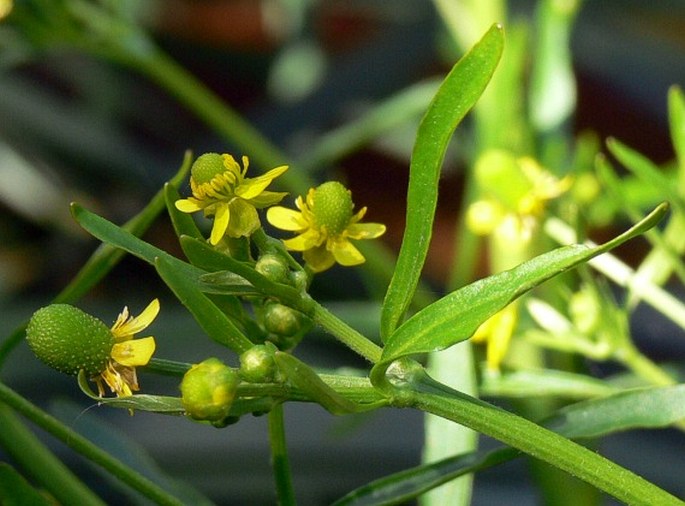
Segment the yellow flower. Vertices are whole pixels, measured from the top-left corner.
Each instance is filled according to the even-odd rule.
[[[131,317],[126,306],[110,329],[115,342],[110,351],[110,357],[106,367],[95,380],[97,384],[100,397],[104,395],[103,381],[108,385],[112,392],[116,393],[118,397],[131,396],[133,390],[139,390],[135,367],[147,365],[155,350],[155,339],[151,336],[133,340],[134,335],[148,327],[156,317],[160,308],[158,299],[154,299],[138,317]]]
[[[205,216],[215,216],[209,242],[215,246],[226,234],[230,237],[239,237],[248,236],[260,227],[260,222],[256,209],[270,206],[279,202],[287,193],[266,191],[270,183],[287,170],[287,166],[277,167],[256,178],[245,178],[249,163],[248,157],[242,156],[243,170],[230,154],[207,153],[199,157],[192,166],[190,183],[193,197],[176,201],[175,205],[181,212],[192,213],[202,210]]]
[[[544,212],[548,201],[560,196],[570,188],[572,180],[569,176],[559,179],[539,165],[537,161],[529,157],[516,158],[510,153],[499,150],[491,150],[482,155],[476,164],[475,175],[483,198],[473,203],[467,211],[467,224],[474,233],[481,235],[498,234],[508,236],[512,240],[529,241],[540,218]]]
[[[518,320],[518,310],[517,303],[514,302],[495,314],[483,323],[476,331],[472,337],[473,342],[483,342],[487,343],[486,359],[488,370],[495,372],[499,370],[499,367],[505,356],[509,348],[509,344]]]
[[[300,212],[279,206],[271,207],[267,212],[267,220],[274,226],[280,229],[298,233],[296,237],[284,241],[285,246],[290,250],[303,252],[304,259],[314,272],[321,272],[331,267],[336,262],[344,266],[358,265],[366,260],[350,240],[374,239],[381,236],[386,230],[385,225],[377,223],[359,223],[367,211],[366,206],[353,215],[353,204],[350,191],[338,182],[327,182],[316,188],[310,189],[305,200],[300,196],[295,203]]]

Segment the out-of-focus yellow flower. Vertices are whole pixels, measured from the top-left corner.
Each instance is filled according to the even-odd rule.
[[[363,263],[365,259],[359,250],[352,244],[351,240],[373,239],[381,236],[386,230],[385,225],[377,223],[359,223],[367,211],[366,206],[353,215],[354,206],[350,191],[338,182],[327,182],[316,188],[310,189],[305,199],[298,197],[295,203],[300,212],[279,206],[269,208],[267,212],[267,220],[274,226],[280,229],[298,233],[296,237],[284,241],[285,246],[290,250],[303,252],[304,259],[314,272],[324,271],[336,263],[345,266],[353,266]]]
[[[271,182],[287,170],[288,166],[279,166],[256,178],[245,178],[249,163],[248,157],[242,156],[243,170],[230,154],[207,153],[199,157],[192,166],[190,183],[193,196],[176,201],[175,205],[181,212],[192,213],[202,210],[205,216],[215,216],[209,242],[216,246],[225,235],[238,238],[251,235],[261,224],[256,209],[270,206],[279,202],[288,193],[265,191]]]
[[[514,302],[495,314],[483,323],[476,331],[472,337],[473,342],[487,344],[486,358],[487,366],[490,371],[498,371],[501,364],[508,350],[510,341],[513,335],[518,319],[518,304]]]
[[[0,0],[0,22],[4,17],[8,16],[11,11],[13,7],[13,1],[11,0]]]
[[[476,164],[475,174],[482,198],[471,205],[467,212],[467,224],[472,231],[480,235],[487,235],[500,232],[511,238],[519,237],[523,241],[529,240],[538,221],[544,212],[547,202],[561,195],[571,187],[572,180],[569,176],[559,179],[539,165],[537,161],[529,157],[515,158],[512,154],[498,150],[493,150],[484,154]]]

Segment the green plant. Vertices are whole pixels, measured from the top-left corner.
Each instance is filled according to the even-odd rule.
[[[661,288],[672,270],[682,280],[682,182],[685,171],[685,99],[676,87],[669,97],[671,128],[679,166],[667,173],[617,141],[610,141],[609,150],[632,174],[620,180],[605,157],[595,158],[595,170],[578,160],[587,146],[579,142],[575,157],[552,156],[552,147],[561,142],[571,149],[563,124],[570,111],[567,103],[549,102],[550,78],[568,79],[565,54],[548,54],[559,40],[540,41],[529,115],[510,107],[506,95],[523,94],[523,37],[514,28],[504,61],[505,29],[496,23],[463,55],[437,88],[418,128],[411,156],[405,234],[391,274],[378,267],[387,252],[377,245],[358,249],[356,240],[380,238],[386,226],[362,221],[365,210],[356,211],[351,193],[339,182],[312,185],[306,172],[283,165],[286,157],[150,43],[142,29],[117,13],[115,4],[72,1],[49,3],[16,3],[15,22],[36,47],[49,46],[57,40],[134,67],[158,81],[262,165],[277,168],[255,178],[229,154],[187,155],[177,175],[128,223],[121,227],[74,203],[71,209],[77,223],[103,243],[67,288],[29,322],[27,336],[39,358],[67,373],[77,373],[80,389],[99,404],[131,411],[181,416],[230,431],[230,425],[249,414],[267,414],[276,494],[281,504],[295,504],[296,493],[291,482],[283,404],[291,402],[315,402],[334,415],[341,416],[393,407],[420,410],[435,417],[426,423],[448,431],[455,423],[503,442],[503,447],[488,452],[477,449],[473,437],[444,442],[452,456],[436,460],[433,452],[421,466],[378,480],[341,498],[336,504],[395,504],[416,497],[446,482],[455,483],[463,503],[468,503],[469,482],[451,480],[527,454],[629,504],[683,504],[675,496],[577,442],[633,428],[679,426],[685,416],[684,390],[675,377],[640,353],[632,341],[627,317],[640,299],[652,304],[683,328],[685,307]],[[147,262],[199,324],[203,332],[225,350],[223,356],[194,364],[151,357],[155,340],[130,340],[158,314],[154,303],[136,319],[125,310],[111,329],[70,306],[112,269],[124,251]],[[122,482],[159,504],[179,504],[179,499],[73,431],[1,383],[2,447],[57,501],[67,504],[97,504],[102,501],[48,452],[18,420],[17,413],[57,437]],[[419,287],[434,223],[441,166],[455,129],[474,106],[477,132],[459,237],[460,251],[447,294],[431,301]],[[309,295],[312,279],[337,264],[348,267],[366,263],[370,283],[387,288],[379,316],[380,343],[362,334]],[[367,368],[354,374],[321,371],[297,357],[297,347],[315,324],[367,361]],[[637,381],[637,388],[624,388],[616,381],[594,379],[572,363],[546,358],[549,351],[620,363]],[[77,347],[66,346],[62,331],[86,321],[113,344],[95,362],[66,354],[81,352],[91,335],[84,330]],[[636,223],[600,246],[584,240],[581,216],[592,224],[623,212]],[[181,259],[139,238],[165,209],[186,259]],[[140,393],[135,367],[178,377],[181,397]],[[651,253],[634,273],[609,254],[611,250],[644,233],[652,243]],[[569,29],[578,6],[543,0],[540,4],[540,38],[555,27]],[[42,500],[14,467],[5,466],[0,494]],[[466,392],[476,370],[481,394],[514,398],[514,411],[503,410]],[[489,276],[470,282],[480,235],[489,244]],[[630,298],[620,305],[590,267],[628,289]],[[486,343],[483,364],[470,362],[472,349],[456,345],[472,338]],[[279,206],[286,193],[266,190],[280,185],[298,194],[297,211]],[[2,342],[0,360],[5,360],[24,334],[22,327]],[[262,209],[271,225],[294,234],[283,241],[266,233]],[[213,222],[208,238],[191,214],[199,210]],[[453,372],[455,360],[464,365],[452,387],[436,379]],[[647,181],[659,191],[630,194],[637,181]],[[607,188],[609,200],[595,203],[600,181]],[[673,210],[663,232],[654,227],[669,214],[668,200]],[[541,487],[551,502],[555,492],[541,477]],[[181,197],[189,173],[192,196]],[[508,128],[521,125],[521,135],[513,139]],[[118,396],[106,398],[103,382]],[[87,381],[96,380],[97,395]]]

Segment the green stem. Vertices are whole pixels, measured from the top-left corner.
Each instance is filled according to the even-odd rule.
[[[151,481],[113,457],[82,436],[67,427],[59,421],[36,406],[5,385],[0,382],[0,400],[86,458],[104,469],[117,478],[156,503],[161,505],[182,506],[180,501]],[[83,504],[78,501],[69,501],[64,504]]]
[[[615,358],[620,361],[637,375],[646,380],[652,385],[661,386],[668,386],[676,384],[676,380],[667,373],[655,363],[636,349],[632,344],[628,344],[616,353]]]
[[[650,506],[655,504],[664,505],[683,505],[682,501],[648,481],[592,451],[525,419],[437,383],[424,373],[415,373],[400,397],[400,406],[410,405],[418,409],[441,416],[471,428],[479,432],[497,439],[534,457],[549,463],[587,482],[601,490],[628,504]]]
[[[11,457],[59,502],[63,504],[96,505],[106,504],[89,489],[51,452],[40,441],[22,422],[8,406],[0,403],[0,444]]]
[[[272,463],[278,500],[278,504],[282,506],[294,506],[296,503],[291,477],[287,448],[285,437],[285,428],[282,404],[278,404],[269,413],[269,434],[272,456]]]
[[[332,334],[340,341],[351,349],[374,364],[380,360],[382,349],[377,345],[342,321],[321,305],[315,302],[313,306],[313,310],[310,315],[314,321],[320,325]]]

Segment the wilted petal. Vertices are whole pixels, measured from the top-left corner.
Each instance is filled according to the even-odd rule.
[[[154,299],[145,309],[141,314],[133,318],[128,318],[128,308],[124,309],[111,329],[114,336],[117,341],[124,341],[132,338],[132,336],[148,327],[159,313],[160,308],[159,299]]]

